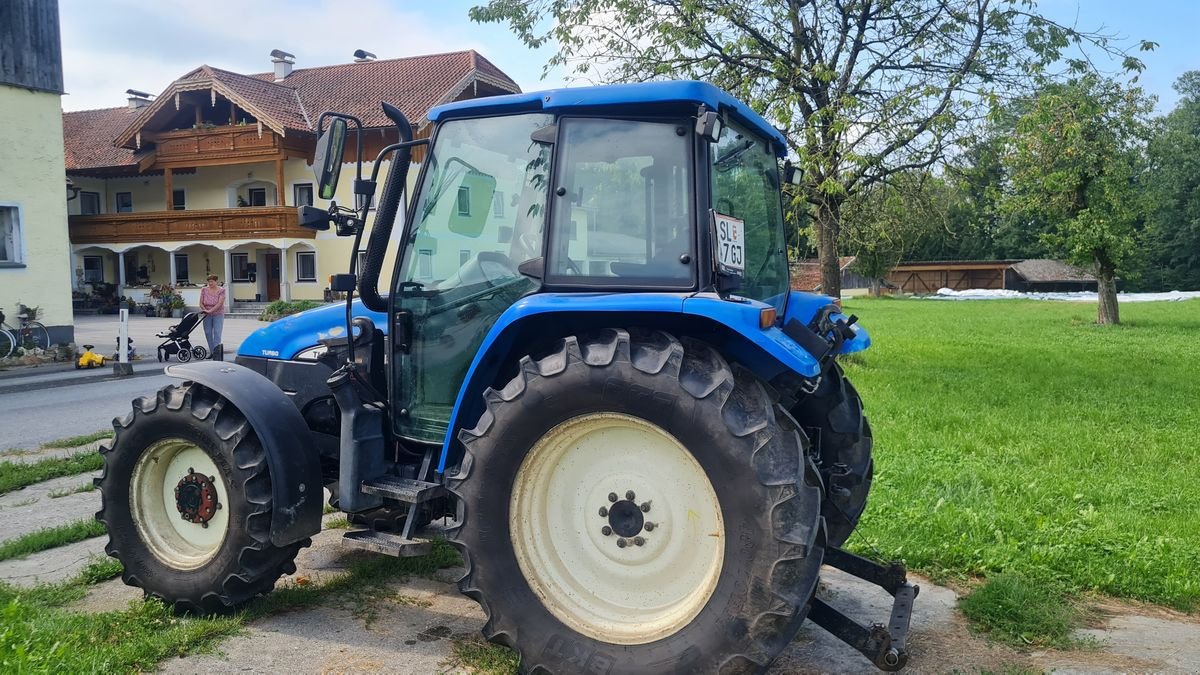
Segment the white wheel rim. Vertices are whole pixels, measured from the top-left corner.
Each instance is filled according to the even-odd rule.
[[[179,439],[164,439],[148,447],[137,461],[130,484],[131,512],[141,539],[161,562],[176,569],[186,570],[200,567],[216,555],[228,530],[228,492],[222,476],[209,455],[192,442]],[[175,489],[191,470],[208,477],[216,493],[218,507],[205,525],[185,520],[177,507]]]
[[[518,470],[510,503],[510,533],[519,567],[536,595],[556,618],[580,633],[604,642],[627,645],[648,643],[672,635],[694,619],[711,597],[722,569],[725,535],[719,501],[703,468],[678,440],[654,424],[631,416],[613,413],[595,413],[571,419],[553,428],[534,445]],[[638,514],[654,527],[631,535],[630,510],[649,502],[650,511]],[[616,525],[624,530],[605,535],[602,527]],[[627,541],[624,549],[617,545],[618,538]],[[635,495],[630,505],[627,491]],[[600,516],[602,506],[609,516]]]

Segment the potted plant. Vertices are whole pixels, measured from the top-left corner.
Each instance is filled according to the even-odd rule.
[[[174,318],[182,318],[184,310],[186,306],[182,296],[178,295],[174,295],[171,300],[170,306],[171,312],[171,316]]]

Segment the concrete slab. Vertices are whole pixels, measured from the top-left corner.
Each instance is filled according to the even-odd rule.
[[[76,576],[88,563],[94,557],[103,556],[107,536],[91,539],[33,554],[25,558],[0,561],[0,581],[24,587],[30,587],[40,584],[64,581]]]
[[[91,486],[93,476],[99,476],[98,472],[60,478],[30,486],[0,496],[0,543],[43,528],[54,527],[82,519],[90,519],[99,508],[99,493],[95,491],[83,492],[56,497],[50,495],[70,491],[85,485]]]

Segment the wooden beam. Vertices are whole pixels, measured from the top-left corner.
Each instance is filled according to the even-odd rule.
[[[173,169],[169,167],[164,169],[165,208],[163,209],[168,211],[173,210]]]
[[[285,206],[287,205],[284,187],[283,159],[281,158],[275,160],[277,191],[277,206]]]

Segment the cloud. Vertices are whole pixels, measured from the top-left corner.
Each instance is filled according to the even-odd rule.
[[[277,48],[297,55],[296,68],[350,62],[357,47],[374,53],[381,59],[475,48],[511,75],[524,87],[557,86],[557,82],[540,83],[523,72],[540,59],[511,40],[497,39],[498,32],[474,25],[467,19],[465,7],[450,19],[437,20],[417,11],[424,3],[390,3],[383,0],[357,0],[353,3],[325,0],[268,3],[260,0],[158,0],[152,4],[139,0],[60,0],[65,87],[64,110],[77,110],[124,105],[126,88],[160,93],[170,82],[202,63],[243,73],[268,72],[272,67],[268,53]]]

